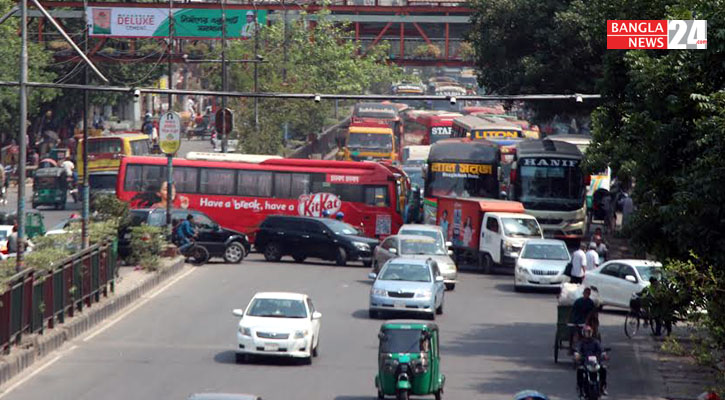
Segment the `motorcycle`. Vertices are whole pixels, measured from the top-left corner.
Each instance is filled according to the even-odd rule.
[[[599,400],[602,394],[601,391],[602,387],[600,378],[602,370],[604,367],[597,356],[593,355],[588,357],[584,360],[578,361],[577,370],[577,374],[583,377],[582,382],[582,387],[577,388],[581,399],[588,400]],[[607,352],[603,352],[601,356],[602,361],[608,359]],[[581,355],[576,352],[575,357],[576,360],[580,360]]]

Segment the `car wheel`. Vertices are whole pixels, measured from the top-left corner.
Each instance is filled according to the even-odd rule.
[[[455,288],[456,284],[454,283],[447,283],[449,284],[445,284],[446,290],[453,291]]]
[[[484,274],[491,274],[493,267],[493,262],[492,257],[487,252],[483,257],[483,266],[482,264]]]
[[[231,242],[226,248],[223,257],[226,263],[240,263],[245,256],[245,251],[244,247],[241,243],[237,242]]]
[[[443,307],[444,303],[442,301],[441,304],[437,309],[436,307],[435,314],[441,315],[442,313],[443,315]]]
[[[314,357],[318,357],[319,355],[318,351],[319,345],[319,340],[318,338],[318,343],[315,345],[314,346],[312,350],[312,356]],[[314,343],[314,337],[313,337],[311,342]]]
[[[366,268],[370,268],[372,265],[372,261],[363,261],[363,266]]]
[[[379,312],[376,310],[369,309],[369,318],[372,319],[378,319],[379,317]]]
[[[274,242],[266,244],[264,251],[264,256],[266,261],[276,262],[281,259],[281,250],[280,245]]]
[[[298,263],[303,263],[305,261],[306,257],[307,256],[301,255],[296,255],[292,258]]]
[[[337,249],[336,260],[336,264],[339,266],[346,266],[347,260],[347,254],[344,248],[340,247]]]

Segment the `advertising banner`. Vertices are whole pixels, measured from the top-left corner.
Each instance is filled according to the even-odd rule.
[[[88,7],[87,16],[91,36],[100,37],[151,38],[164,38],[169,36],[169,8],[111,7]],[[173,21],[173,37],[178,38],[201,39],[221,39],[222,13],[220,9],[172,9]],[[267,20],[267,10],[226,10],[226,37],[232,39],[247,39],[254,37],[255,25],[263,27]]]

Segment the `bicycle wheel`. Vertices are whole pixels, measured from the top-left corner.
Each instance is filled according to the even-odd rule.
[[[637,333],[639,329],[640,325],[640,320],[638,315],[632,313],[628,313],[625,319],[624,328],[626,336],[630,338],[634,337]]]
[[[195,265],[202,265],[207,262],[209,258],[209,254],[207,249],[202,246],[197,245],[191,250],[190,254],[191,262]]]

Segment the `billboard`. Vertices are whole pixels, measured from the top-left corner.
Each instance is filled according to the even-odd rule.
[[[170,13],[168,8],[113,7],[87,7],[87,23],[90,28],[90,35],[96,37],[155,38],[165,38],[169,36],[169,17]],[[222,13],[220,9],[180,9],[171,9],[173,17],[173,36],[177,38],[200,39],[221,39]],[[225,11],[226,19],[226,37],[232,39],[246,39],[254,36],[256,20],[257,26],[265,26],[267,19],[267,10],[245,10],[235,9]]]

